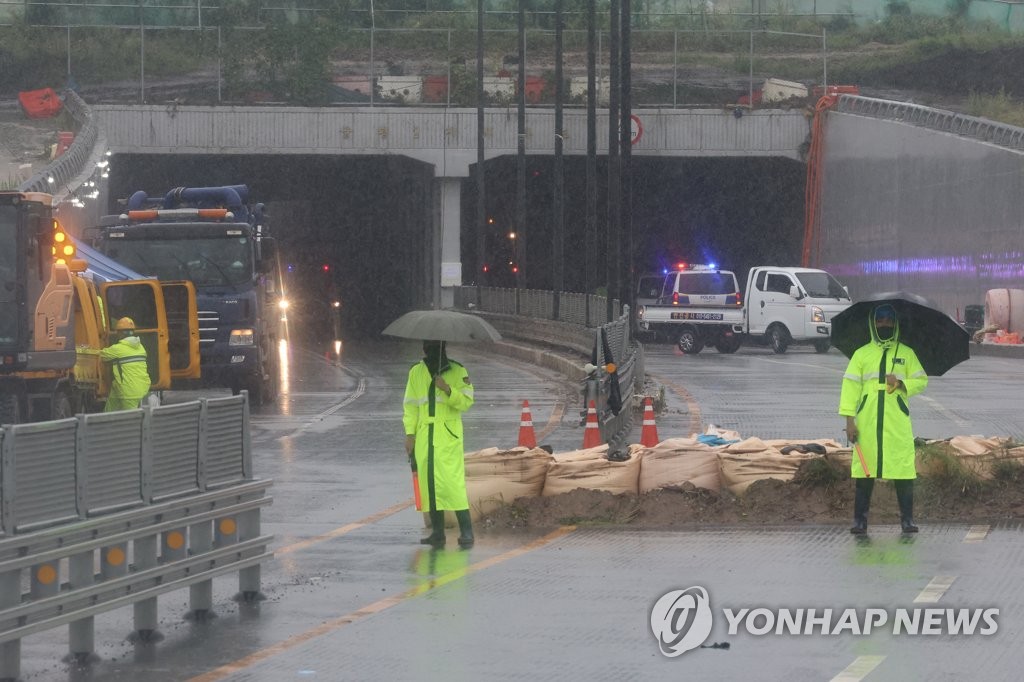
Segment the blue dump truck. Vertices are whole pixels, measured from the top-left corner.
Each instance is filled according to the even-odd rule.
[[[104,217],[100,225],[87,231],[95,249],[140,273],[162,280],[187,280],[194,284],[198,309],[201,386],[228,387],[235,393],[246,389],[254,406],[276,399],[279,376],[279,326],[276,247],[267,227],[262,204],[250,204],[247,185],[233,185],[220,187],[176,188],[159,197],[152,197],[138,190],[126,200],[123,214]],[[196,382],[176,382],[173,388],[188,388]]]

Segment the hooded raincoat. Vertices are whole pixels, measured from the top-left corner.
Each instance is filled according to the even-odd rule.
[[[469,507],[465,481],[465,471],[462,414],[474,404],[474,389],[469,379],[467,370],[460,364],[448,359],[440,374],[451,389],[450,396],[434,387],[433,375],[423,360],[410,368],[403,406],[403,421],[405,433],[415,437],[414,453],[420,494],[424,511],[453,510],[465,510]]]
[[[113,377],[110,391],[104,411],[112,411],[138,408],[141,401],[150,390],[150,378],[147,365],[147,355],[139,337],[134,335],[125,337],[108,347],[101,350],[100,357],[105,362],[111,363]]]
[[[855,417],[859,435],[860,455],[854,450],[851,475],[855,478],[913,479],[916,475],[914,440],[908,402],[909,397],[923,391],[928,383],[927,375],[913,349],[899,342],[899,327],[897,322],[891,338],[884,341],[879,338],[872,314],[866,322],[869,326],[872,340],[854,352],[843,378],[839,411],[839,415]],[[891,373],[903,382],[903,387],[889,394],[886,389],[886,375]]]

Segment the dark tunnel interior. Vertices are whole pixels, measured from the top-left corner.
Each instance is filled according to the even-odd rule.
[[[386,324],[408,310],[429,306],[432,299],[429,252],[434,246],[431,223],[436,207],[432,166],[403,156],[169,155],[119,155],[113,159],[108,213],[121,212],[118,202],[137,190],[160,196],[172,188],[248,184],[251,200],[266,203],[271,234],[279,241],[283,279],[294,307],[288,315],[312,337],[330,334],[324,312],[332,299],[341,301],[342,338],[375,337]],[[804,164],[781,158],[644,157],[631,158],[631,220],[623,227],[620,280],[627,278],[630,249],[636,274],[664,268],[681,261],[715,264],[734,271],[743,286],[748,267],[761,264],[798,265],[804,221]],[[485,182],[486,216],[483,229],[477,229],[477,184],[475,166],[462,181],[460,246],[464,284],[550,289],[554,280],[553,157],[531,156],[526,159],[526,215],[523,228],[517,228],[517,158],[504,156],[487,162]],[[564,158],[564,261],[562,275],[566,291],[602,291],[608,279],[604,257],[608,251],[606,189],[608,172],[604,158],[597,163],[598,202],[596,235],[588,238],[586,211],[586,160],[582,157]]]

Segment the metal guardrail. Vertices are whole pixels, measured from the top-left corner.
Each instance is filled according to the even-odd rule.
[[[583,400],[582,421],[590,400],[595,401],[602,437],[615,450],[631,428],[633,419],[633,393],[644,381],[643,347],[630,337],[629,307],[613,301],[616,318],[607,323],[607,299],[600,296],[553,291],[478,287],[458,287],[454,293],[455,307],[499,315],[527,317],[535,321],[530,325],[505,324],[501,319],[497,325],[503,334],[531,342],[563,348],[589,359],[595,352],[597,369],[581,381],[581,393]],[[610,362],[615,362],[623,408],[615,415],[610,408],[611,377],[603,368]],[[606,336],[611,357],[606,359],[601,341],[602,328]],[[555,316],[556,300],[558,312]]]
[[[59,189],[67,187],[75,178],[85,170],[97,141],[99,133],[99,128],[91,111],[82,99],[73,90],[66,90],[63,94],[64,107],[79,125],[79,129],[70,147],[61,155],[46,167],[35,174],[19,186],[20,191],[31,191],[57,194]]]
[[[134,638],[147,639],[157,636],[157,595],[189,586],[190,610],[199,619],[212,610],[212,578],[237,571],[241,599],[259,598],[261,562],[273,556],[266,550],[273,537],[260,534],[260,511],[273,500],[265,494],[272,482],[253,480],[247,394],[167,406],[103,414],[79,415],[73,419],[0,427],[0,636],[0,680],[17,679],[20,672],[20,639],[68,623],[70,655],[81,660],[93,654],[93,619],[96,614],[134,604]]]
[[[1019,150],[1024,149],[1024,128],[1014,126],[989,120],[915,104],[850,95],[840,95],[835,110],[839,112],[870,116],[876,118],[897,121],[975,139],[1007,148]]]

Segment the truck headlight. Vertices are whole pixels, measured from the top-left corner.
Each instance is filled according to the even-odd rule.
[[[811,307],[812,322],[818,323],[819,322],[825,322],[825,316],[821,307],[815,306]]]
[[[253,329],[233,329],[230,334],[229,345],[232,346],[250,346],[254,345],[254,333]]]

